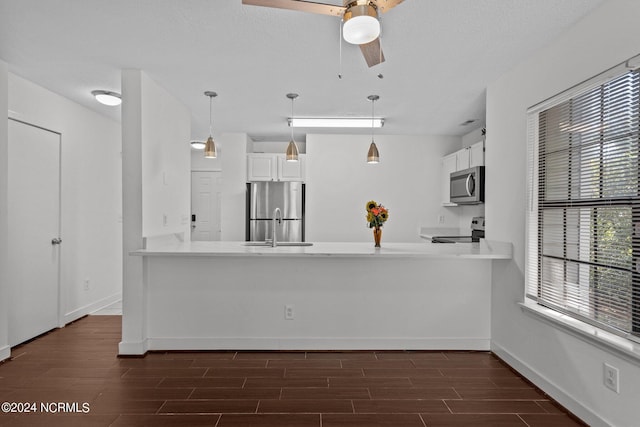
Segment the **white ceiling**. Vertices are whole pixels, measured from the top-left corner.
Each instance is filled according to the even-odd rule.
[[[381,134],[465,134],[484,122],[485,89],[492,81],[536,50],[546,45],[604,0],[407,0],[382,17],[382,44],[386,62],[369,70],[357,47],[343,43],[341,75],[339,80],[339,19],[334,17],[244,5],[238,0],[0,0],[0,59],[8,62],[10,71],[103,114],[119,120],[120,108],[98,105],[89,93],[95,89],[120,90],[120,69],[140,68],[184,103],[192,111],[192,138],[203,139],[208,135],[209,99],[202,94],[209,89],[220,94],[214,101],[214,136],[223,132],[245,132],[257,140],[286,140],[289,132],[286,121],[292,107],[285,94],[292,91],[301,94],[295,102],[295,116],[371,116],[370,94],[379,94],[375,113],[387,118]],[[459,125],[469,119],[479,120],[474,125]],[[341,4],[340,0],[326,3]]]

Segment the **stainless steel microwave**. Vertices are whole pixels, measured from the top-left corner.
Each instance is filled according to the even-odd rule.
[[[450,202],[458,204],[479,204],[484,203],[484,191],[485,173],[484,166],[478,166],[456,172],[450,173]]]

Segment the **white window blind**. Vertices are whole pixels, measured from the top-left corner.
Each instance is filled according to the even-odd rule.
[[[528,177],[529,191],[527,262],[527,296],[542,305],[635,340],[640,337],[640,157],[640,73],[625,69],[604,81],[562,97],[530,112],[528,117],[529,159]]]

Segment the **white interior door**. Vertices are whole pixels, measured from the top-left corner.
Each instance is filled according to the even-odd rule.
[[[191,202],[192,226],[191,241],[203,241],[220,240],[221,230],[221,203],[222,181],[221,172],[203,171],[193,171],[191,182]]]
[[[9,222],[9,298],[9,340],[11,347],[59,326],[60,295],[59,284],[60,239],[60,134],[10,119],[8,124],[9,172],[8,216]]]

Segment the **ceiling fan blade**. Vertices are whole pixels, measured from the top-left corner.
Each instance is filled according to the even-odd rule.
[[[251,5],[267,7],[293,10],[311,13],[328,15],[342,17],[346,7],[308,1],[296,0],[242,0],[243,5]]]
[[[405,0],[372,0],[373,3],[375,3],[378,9],[381,13],[385,13],[389,11],[391,9],[403,2]]]
[[[359,45],[362,53],[369,67],[372,67],[381,63],[385,61],[384,55],[381,49],[380,40],[381,39],[377,38],[369,43]]]

